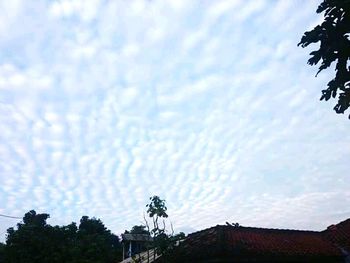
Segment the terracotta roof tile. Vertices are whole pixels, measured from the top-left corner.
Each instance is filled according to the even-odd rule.
[[[341,262],[344,256],[344,251],[336,245],[336,242],[343,242],[344,246],[348,246],[350,238],[350,219],[337,225],[335,229],[321,232],[311,231],[290,230],[258,228],[237,226],[220,226],[220,225],[190,234],[173,253],[178,259],[172,262],[209,262],[209,259],[223,259],[222,263],[231,260],[246,262],[250,260],[257,262],[265,261],[272,262],[285,262],[285,260],[279,261],[281,258],[295,262],[311,262]]]
[[[336,225],[332,225],[327,228],[327,230],[323,231],[326,237],[339,247],[342,249],[347,251],[347,253],[350,253],[350,219],[348,219]]]
[[[229,250],[233,250],[238,247],[243,251],[247,253],[265,254],[292,255],[326,255],[330,256],[335,255],[341,255],[341,251],[338,249],[319,232],[291,230],[270,229],[243,227],[238,227],[222,226],[225,237],[225,244],[227,244]]]

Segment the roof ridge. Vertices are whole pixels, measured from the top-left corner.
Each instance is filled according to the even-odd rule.
[[[327,228],[323,230],[320,232],[324,233],[328,232],[333,229],[336,229],[338,227],[343,227],[345,225],[349,224],[350,227],[350,218],[349,218],[347,219],[346,219],[338,223],[334,224],[332,224],[326,227]]]
[[[205,232],[209,230],[217,228],[217,227],[221,225],[217,225],[215,226],[210,227],[197,231],[193,232],[188,234],[188,236],[201,233],[201,232]]]
[[[234,228],[245,230],[252,230],[271,231],[276,231],[283,232],[281,231],[288,232],[292,232],[309,233],[320,234],[328,230],[326,229],[320,231],[299,229],[277,228],[268,228],[260,227],[240,226],[242,225],[237,226],[223,225],[218,224],[215,226],[209,227],[201,230],[190,233],[188,236],[205,232],[212,229],[217,229],[218,227],[231,228],[236,229]],[[342,225],[349,222],[350,224],[350,218],[348,218],[336,224],[330,225],[331,226],[335,225],[336,226]]]
[[[250,230],[254,230],[271,231],[275,231],[294,232],[311,233],[321,233],[321,231],[307,230],[289,229],[271,228],[256,227],[242,226],[234,226],[222,225],[218,225],[218,226],[230,228],[235,229]]]
[[[334,225],[336,225],[336,226],[345,224],[346,223],[350,223],[350,218],[349,218],[347,219],[346,219]]]

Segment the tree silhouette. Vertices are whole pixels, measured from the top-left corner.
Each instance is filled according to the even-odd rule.
[[[49,218],[49,214],[38,214],[33,210],[25,214],[22,223],[17,224],[17,228],[9,228],[7,231],[6,245],[2,248],[3,254],[0,250],[0,261],[2,253],[6,263],[33,263],[41,262],[60,263],[64,262],[69,263],[108,263],[117,262],[121,257],[121,248],[119,238],[111,233],[104,225],[101,220],[84,216],[81,218],[79,226],[74,223],[64,226],[51,226],[45,221]]]
[[[4,260],[4,256],[5,244],[4,244],[0,242],[0,263],[4,263],[5,261]]]
[[[152,218],[153,224],[153,228],[150,232],[153,238],[154,248],[155,246],[154,261],[155,259],[155,254],[162,254],[166,249],[168,245],[168,237],[165,232],[166,231],[165,226],[165,224],[164,219],[163,222],[163,227],[159,227],[159,219],[162,219],[167,218],[168,214],[166,213],[167,209],[166,205],[164,200],[157,196],[153,196],[151,197],[150,198],[150,203],[145,206],[149,209],[147,209],[147,213],[150,218]]]
[[[131,234],[149,234],[151,233],[147,230],[145,225],[134,225],[130,231],[126,230],[125,231],[124,233],[126,234],[130,233]]]
[[[322,95],[320,100],[328,100],[332,97],[334,98],[338,96],[338,101],[334,108],[337,114],[344,113],[350,106],[350,68],[349,64],[350,56],[350,0],[324,0],[318,7],[316,11],[318,13],[324,12],[324,20],[321,24],[316,26],[313,30],[305,32],[298,46],[306,47],[312,43],[316,43],[320,42],[320,48],[310,53],[311,57],[308,61],[309,65],[317,65],[321,60],[321,64],[316,75],[323,70],[331,66],[334,61],[336,74],[334,78],[328,83],[328,87],[322,91]]]
[[[167,210],[166,201],[157,196],[151,196],[150,199],[150,203],[146,205],[147,209],[147,213],[150,218],[152,218],[153,228],[150,232],[153,238],[153,242],[156,253],[162,256],[160,261],[164,262],[168,262],[170,260],[171,254],[172,249],[176,246],[177,242],[185,238],[185,233],[181,232],[175,235],[173,228],[171,223],[171,230],[172,230],[171,234],[167,234],[166,225],[164,219],[168,218]],[[161,227],[159,220],[163,220],[162,221]],[[148,224],[146,219],[146,224],[149,229]],[[154,261],[155,259],[155,252],[154,254]]]

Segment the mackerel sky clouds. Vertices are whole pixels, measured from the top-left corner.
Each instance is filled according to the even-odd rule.
[[[305,30],[309,30],[323,19],[314,13],[320,1],[302,0],[152,1],[117,1],[83,0],[40,1],[2,0],[0,7],[0,213],[19,216],[31,209],[51,214],[50,224],[67,224],[85,215],[98,217],[116,234],[141,222],[149,196],[158,195],[167,200],[169,213],[176,230],[189,232],[229,221],[251,226],[321,230],[330,224],[350,217],[349,167],[350,143],[349,122],[345,116],[332,112],[333,102],[319,102],[321,90],[334,73],[331,69],[315,78],[317,69],[306,65],[309,51],[296,46]],[[0,218],[1,241],[5,236],[4,231],[15,224],[17,220]]]

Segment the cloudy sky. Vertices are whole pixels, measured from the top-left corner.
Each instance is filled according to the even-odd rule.
[[[149,196],[158,195],[167,200],[170,216],[176,231],[188,232],[227,222],[236,222],[248,226],[321,230],[327,226],[350,217],[349,165],[350,145],[350,123],[344,115],[336,115],[332,109],[334,102],[319,102],[321,90],[334,73],[331,69],[314,78],[317,69],[305,64],[311,49],[303,49],[296,46],[305,30],[310,29],[323,19],[315,13],[319,0],[238,0],[216,1],[159,0],[137,1],[70,0],[48,1],[2,0],[0,8],[0,213],[20,217],[30,209],[50,213],[50,224],[67,224],[85,215],[98,217],[116,234],[141,222]],[[0,218],[0,241],[5,239],[5,229],[16,224],[18,220]]]

